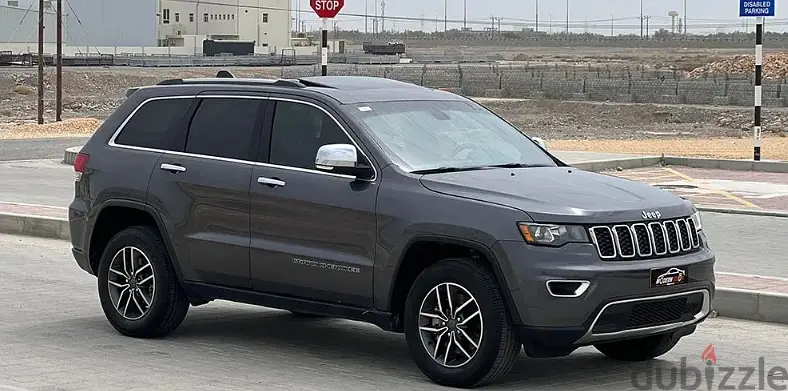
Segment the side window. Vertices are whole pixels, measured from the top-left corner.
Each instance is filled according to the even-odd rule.
[[[178,127],[192,102],[191,98],[175,98],[168,99],[153,100],[143,104],[126,124],[121,132],[115,140],[115,144],[165,150],[170,149],[174,130]]]
[[[258,117],[263,100],[238,98],[207,98],[202,101],[190,123],[187,139],[185,152],[189,153],[242,160],[250,160],[252,142],[257,139],[254,133],[258,131]]]
[[[315,169],[315,157],[320,146],[328,144],[345,143],[351,143],[347,136],[332,118],[318,108],[305,104],[282,101],[278,101],[276,105],[271,138],[270,155],[269,161],[273,164],[285,166],[309,169]]]

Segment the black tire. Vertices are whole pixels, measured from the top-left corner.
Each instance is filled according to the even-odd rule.
[[[404,318],[406,339],[413,357],[420,370],[435,383],[446,386],[466,388],[475,387],[490,383],[507,374],[515,363],[521,349],[521,342],[515,332],[505,307],[504,301],[493,275],[485,266],[468,259],[447,259],[428,268],[419,275],[413,284],[406,300]],[[419,327],[419,315],[422,303],[435,287],[443,283],[458,284],[465,289],[476,299],[483,323],[480,342],[470,361],[455,368],[446,367],[436,361],[423,343]]]
[[[594,345],[597,350],[612,359],[623,361],[646,361],[664,355],[676,346],[681,337],[675,337],[673,333],[658,335],[629,340],[598,344]]]
[[[139,338],[155,338],[165,336],[177,328],[183,321],[188,311],[190,305],[187,297],[177,280],[176,274],[166,248],[158,231],[154,228],[146,226],[134,226],[123,230],[114,236],[109,242],[103,252],[98,271],[98,289],[100,302],[105,315],[112,326],[123,335]],[[113,305],[109,290],[109,271],[111,263],[114,257],[120,250],[130,246],[139,249],[150,260],[154,283],[152,300],[146,313],[136,320],[126,319]]]

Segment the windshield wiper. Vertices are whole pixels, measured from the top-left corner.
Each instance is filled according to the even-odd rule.
[[[484,169],[489,167],[482,166],[460,167],[445,166],[443,167],[413,171],[410,173],[417,174],[424,174],[422,175],[431,174],[445,173],[465,171],[479,170]]]
[[[536,164],[516,163],[507,163],[503,164],[500,164],[487,166],[487,167],[494,168],[526,168],[547,167],[552,167],[552,166],[544,164]]]

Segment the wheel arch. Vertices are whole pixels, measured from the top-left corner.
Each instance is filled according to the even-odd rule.
[[[89,235],[86,241],[86,255],[91,268],[91,272],[95,275],[103,252],[103,248],[116,233],[127,227],[135,225],[149,225],[157,229],[167,250],[179,281],[182,277],[179,263],[160,215],[153,207],[138,201],[119,199],[111,199],[103,202],[100,206],[88,229]],[[122,223],[113,222],[112,217],[125,217]]]
[[[401,329],[405,300],[407,294],[416,278],[424,270],[440,260],[459,257],[470,258],[488,267],[492,273],[502,296],[508,313],[512,321],[516,324],[521,324],[519,315],[511,293],[507,286],[503,271],[496,256],[491,249],[482,243],[472,240],[449,236],[433,235],[420,235],[410,239],[405,246],[397,262],[392,274],[393,278],[389,290],[385,306],[396,318],[397,329]],[[419,255],[428,254],[426,261],[420,262]]]

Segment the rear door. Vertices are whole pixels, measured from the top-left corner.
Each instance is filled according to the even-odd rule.
[[[148,200],[161,214],[170,230],[184,276],[187,280],[240,288],[250,288],[249,260],[250,222],[250,201],[249,190],[254,157],[257,153],[261,126],[267,102],[264,96],[205,95],[198,97],[193,112],[183,128],[182,142],[174,150],[165,152],[160,158],[151,177]]]
[[[261,148],[261,164],[253,169],[251,190],[252,212],[251,273],[255,290],[320,301],[363,306],[372,305],[373,274],[376,224],[375,205],[378,186],[376,181],[361,181],[349,176],[321,172],[314,167],[317,149],[322,145],[340,143],[355,144],[330,112],[315,102],[272,97],[269,108],[273,118],[269,121],[264,134],[270,134],[270,142]]]

